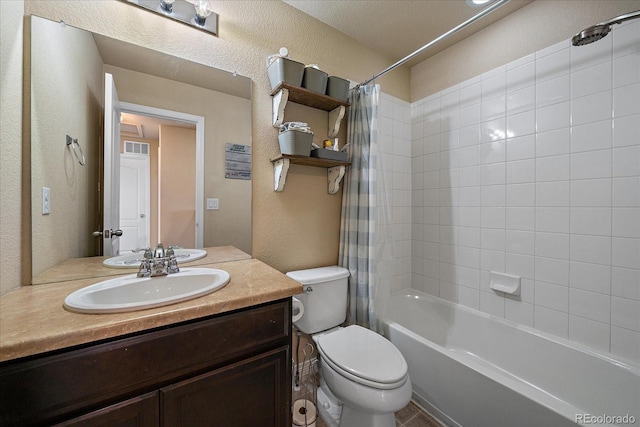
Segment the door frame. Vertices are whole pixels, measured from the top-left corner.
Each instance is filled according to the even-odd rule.
[[[120,168],[119,164],[120,158],[120,133],[121,103],[118,97],[115,80],[110,73],[104,73],[104,109],[103,150],[104,154],[103,165],[103,179],[104,183],[103,200],[103,217],[102,238],[103,256],[114,256],[119,255],[119,235],[113,232],[119,230],[119,212]]]
[[[203,228],[204,224],[203,220],[204,212],[204,133],[205,117],[153,107],[130,103],[120,101],[120,112],[142,115],[163,119],[185,122],[195,124],[196,128],[196,157],[195,161],[196,165],[195,190],[196,194],[195,209],[195,248],[203,248]]]

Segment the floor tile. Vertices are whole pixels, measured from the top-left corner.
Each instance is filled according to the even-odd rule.
[[[442,427],[445,426],[423,410],[411,400],[406,407],[395,413],[396,427]],[[328,427],[328,424],[326,424],[319,415],[316,422],[316,427]]]
[[[420,412],[408,420],[402,427],[440,427],[440,424],[436,423],[432,418],[423,412]]]
[[[395,413],[395,417],[397,421],[401,424],[406,423],[408,420],[419,412],[420,412],[420,408],[411,401],[410,400],[409,404],[399,411]]]

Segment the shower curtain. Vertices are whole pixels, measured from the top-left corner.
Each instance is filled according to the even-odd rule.
[[[348,269],[350,273],[347,320],[348,324],[357,324],[376,331],[376,298],[381,294],[388,294],[390,273],[390,264],[383,259],[389,248],[388,229],[388,207],[381,166],[377,128],[379,97],[379,85],[360,86],[351,91],[349,97],[350,107],[348,119],[348,132],[349,154],[351,165],[345,176],[343,188],[339,265]]]

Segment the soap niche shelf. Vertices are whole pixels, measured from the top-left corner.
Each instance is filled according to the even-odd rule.
[[[344,117],[346,109],[350,104],[348,102],[297,86],[282,82],[271,92],[272,99],[273,115],[272,119],[273,127],[279,127],[284,121],[284,113],[288,102],[292,102],[328,112],[328,138],[334,138],[338,134],[341,122]],[[274,168],[274,191],[283,192],[290,164],[327,168],[328,194],[336,194],[339,190],[340,183],[350,162],[295,155],[283,155],[271,160]]]

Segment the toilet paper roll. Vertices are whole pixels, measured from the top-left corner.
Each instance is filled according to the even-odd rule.
[[[292,297],[292,322],[296,322],[303,316],[304,312],[304,306],[300,300],[294,297]]]
[[[293,413],[292,419],[295,426],[316,427],[316,419],[317,413],[316,406],[310,401],[303,399],[299,399],[294,402]]]

